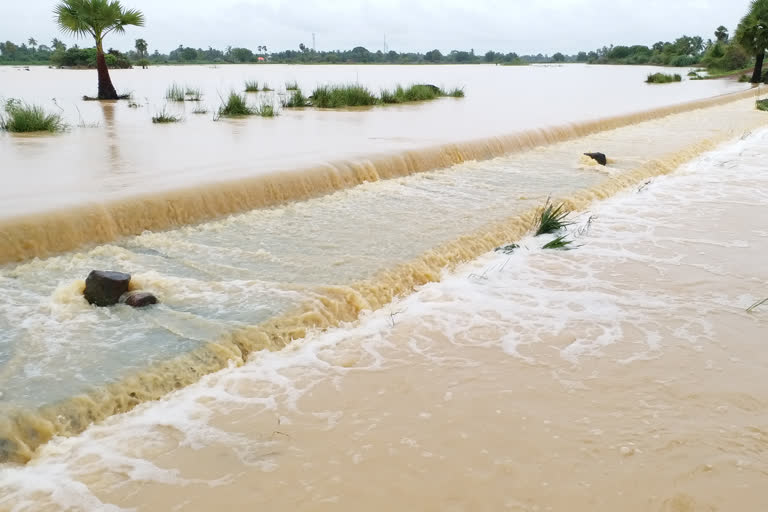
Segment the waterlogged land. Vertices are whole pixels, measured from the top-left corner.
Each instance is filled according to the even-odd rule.
[[[79,437],[55,440],[28,467],[0,469],[0,508],[19,510],[207,510],[217,507],[281,510],[515,510],[627,511],[762,510],[768,507],[764,486],[768,394],[760,383],[768,367],[763,341],[768,322],[766,310],[744,311],[765,293],[766,274],[761,255],[768,251],[768,229],[759,219],[768,202],[765,162],[768,131],[759,125],[752,102],[739,103],[641,124],[523,154],[393,182],[378,183],[301,206],[303,221],[327,208],[349,209],[369,197],[384,200],[395,191],[402,206],[418,196],[420,235],[430,234],[432,208],[453,203],[454,220],[481,197],[503,195],[500,188],[522,190],[513,177],[554,179],[550,185],[579,177],[592,196],[606,196],[633,182],[637,184],[606,201],[588,204],[589,195],[554,190],[579,209],[566,233],[577,242],[573,251],[548,251],[541,247],[555,235],[517,238],[521,247],[510,254],[490,252],[352,325],[310,335],[280,352],[259,352],[243,367],[224,370],[185,390],[94,427]],[[575,157],[578,146],[601,143],[614,157],[608,177],[586,161],[560,176],[554,166],[530,174],[532,164]],[[702,139],[719,140],[738,133],[744,138],[695,159],[675,172],[676,165],[707,148]],[[525,216],[508,221],[507,237],[526,226]],[[452,246],[457,249],[482,243],[477,235]],[[343,234],[366,222],[356,215],[356,222],[337,231]],[[493,191],[500,176],[514,180]],[[390,218],[387,231],[405,224]],[[660,153],[639,156],[638,147]],[[386,211],[405,216],[405,208]]]
[[[81,101],[84,94],[95,95],[95,71],[0,68],[0,96],[42,105],[50,112],[61,112],[71,129],[59,136],[19,136],[0,133],[5,186],[0,192],[0,218],[78,204],[179,188],[197,184],[281,172],[448,143],[461,142],[645,110],[745,89],[749,86],[728,81],[687,82],[652,88],[643,83],[647,74],[660,68],[571,65],[555,67],[443,66],[414,67],[402,66],[276,66],[199,66],[112,71],[118,92],[133,92],[133,102],[103,103]],[[307,96],[319,85],[359,83],[378,95],[383,88],[391,90],[398,84],[430,83],[445,89],[464,88],[465,98],[442,98],[430,102],[348,110],[284,109],[276,119],[212,119],[231,90],[242,94],[247,80],[259,82],[261,93],[247,93],[253,107],[265,100],[279,105],[287,84],[297,84]],[[166,92],[173,84],[199,91],[202,101],[166,101]],[[179,123],[152,124],[152,118],[163,112],[181,118]],[[262,92],[265,83],[274,91]]]

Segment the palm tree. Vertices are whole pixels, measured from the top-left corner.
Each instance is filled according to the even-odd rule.
[[[135,42],[135,47],[139,57],[142,58],[146,58],[147,56],[148,45],[146,41],[143,39],[137,39]]]
[[[751,82],[754,83],[760,83],[762,76],[762,71],[766,49],[768,49],[768,0],[753,0],[748,12],[741,21],[737,29],[735,37],[736,41],[746,50],[756,57],[756,62]]]
[[[729,36],[728,29],[724,26],[722,25],[717,28],[715,32],[716,40],[719,42],[727,42],[729,38]]]
[[[103,40],[110,32],[125,33],[125,26],[144,26],[144,16],[141,11],[133,9],[124,9],[118,0],[61,0],[54,10],[55,16],[60,28],[65,32],[77,36],[92,36],[95,40],[97,52],[98,92],[98,99],[103,100],[119,99],[110,78],[103,47]]]
[[[31,36],[28,40],[29,47],[30,46],[33,50],[34,51],[36,49],[37,45],[37,41],[32,37]]]

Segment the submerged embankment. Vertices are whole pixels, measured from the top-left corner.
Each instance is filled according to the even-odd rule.
[[[236,215],[221,220],[162,232],[149,232],[86,250],[0,268],[0,439],[0,452],[5,460],[26,461],[52,436],[79,433],[89,424],[192,383],[232,361],[241,365],[253,351],[279,348],[314,331],[353,321],[365,310],[375,310],[420,285],[438,280],[443,271],[524,235],[533,225],[536,210],[550,195],[574,208],[585,208],[593,201],[672,170],[703,152],[766,123],[765,114],[755,111],[753,100],[729,97],[709,100],[713,105],[680,106],[670,111],[614,121],[623,127],[599,132],[600,124],[588,129],[595,133],[577,139],[572,127],[564,128],[562,140],[499,157],[383,181],[373,181],[319,198]],[[89,307],[81,297],[82,279],[91,268],[113,268],[132,272],[137,286],[157,293],[162,305],[146,312],[123,307],[101,310]],[[612,158],[606,169],[580,155],[590,150],[602,150]]]
[[[280,352],[257,352],[243,366],[223,370],[179,392],[92,427],[81,436],[53,441],[28,466],[0,468],[0,510],[156,510],[205,511],[213,508],[326,511],[382,510],[645,511],[764,510],[768,505],[765,492],[768,393],[762,383],[768,364],[764,343],[768,320],[767,309],[744,310],[766,294],[768,233],[763,213],[768,205],[767,130],[744,135],[745,123],[730,133],[745,136],[676,168],[709,145],[690,141],[726,137],[709,125],[723,127],[729,116],[710,109],[699,116],[640,125],[494,162],[493,167],[465,166],[399,181],[373,184],[304,205],[301,217],[309,221],[321,208],[355,204],[372,194],[386,202],[387,190],[396,190],[402,205],[419,196],[421,237],[439,229],[432,216],[448,194],[458,207],[447,224],[480,215],[468,197],[487,199],[508,190],[508,204],[526,180],[541,179],[556,169],[530,173],[530,164],[575,157],[576,142],[608,146],[615,159],[611,176],[581,184],[584,192],[555,191],[576,206],[590,206],[574,215],[567,234],[574,250],[554,251],[541,248],[553,236],[523,237],[513,254],[488,252],[414,293],[341,328],[312,333]],[[449,261],[450,247],[469,255],[494,241],[491,227],[476,229],[490,238],[473,247],[474,236],[433,251]],[[508,221],[504,241],[528,226],[523,217]],[[654,149],[677,156],[644,161],[638,156]],[[589,203],[588,197],[610,195],[631,182],[641,183],[606,200]],[[519,180],[493,189],[495,181],[511,175]],[[569,172],[586,177],[597,169],[585,166]],[[742,124],[751,114],[747,103],[738,118]],[[419,241],[414,235],[400,249]]]

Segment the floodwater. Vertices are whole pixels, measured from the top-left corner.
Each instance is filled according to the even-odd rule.
[[[82,95],[95,95],[96,73],[91,70],[53,70],[33,67],[30,71],[0,66],[0,98],[20,98],[63,113],[72,130],[63,136],[17,136],[0,134],[0,170],[4,185],[0,191],[0,218],[76,204],[139,195],[201,183],[311,167],[454,142],[460,142],[636,112],[746,89],[748,85],[727,81],[692,81],[660,87],[644,84],[647,73],[660,70],[652,67],[571,65],[551,67],[455,66],[308,66],[254,65],[209,67],[203,66],[165,67],[111,71],[117,91],[132,91],[137,108],[131,108],[129,102],[83,102]],[[317,85],[360,82],[375,92],[398,84],[431,83],[448,88],[463,87],[467,97],[460,99],[446,98],[422,104],[338,111],[284,110],[277,119],[212,120],[213,114],[229,91],[243,91],[245,80],[255,80],[276,90],[268,93],[248,94],[253,105],[265,101],[278,103],[287,82],[297,82],[307,96]],[[194,114],[197,102],[178,104],[164,100],[166,90],[172,83],[198,88],[203,92],[201,105],[209,114]],[[185,118],[181,124],[153,125],[150,118],[164,108]]]
[[[76,127],[57,137],[0,135],[1,174],[12,186],[0,192],[0,462],[0,510],[208,510],[214,506],[284,509],[557,510],[710,510],[725,503],[705,476],[742,486],[742,510],[760,502],[754,482],[767,471],[755,455],[768,432],[759,410],[766,397],[741,375],[756,375],[765,367],[757,345],[764,336],[764,315],[743,313],[766,282],[758,265],[768,234],[758,219],[766,201],[761,161],[767,115],[754,109],[754,91],[728,80],[654,86],[641,83],[649,67],[327,67],[235,66],[218,68],[155,68],[114,74],[147,102],[138,107],[77,101],[92,77],[78,71],[0,69],[2,94],[45,102],[41,78],[55,73],[64,95],[55,99],[71,122],[102,112],[102,127]],[[252,77],[276,87],[295,79],[307,92],[316,84],[353,80],[375,87],[429,81],[445,87],[464,86],[468,97],[414,105],[341,111],[287,110],[279,118],[215,121],[188,109],[183,124],[156,127],[149,120],[168,82],[201,86],[206,100]],[[145,310],[91,307],[82,299],[83,278],[94,268],[128,271],[134,288],[154,292],[161,304]],[[543,251],[539,239],[526,238],[548,197],[584,213],[571,229],[578,251]],[[705,477],[679,483],[693,458],[704,460]],[[583,156],[584,151],[605,151],[611,160],[606,168]],[[488,251],[520,239],[523,247],[510,256]],[[725,336],[739,332],[729,360]],[[521,87],[537,96],[524,99],[510,87]],[[636,487],[635,473],[647,475],[646,486]],[[731,441],[749,432],[755,443]],[[734,455],[717,459],[707,447]],[[707,407],[723,414],[699,418]],[[635,193],[596,203],[629,189]]]
[[[768,393],[762,384],[768,363],[765,345],[768,309],[744,310],[768,292],[764,255],[768,249],[768,228],[762,218],[768,203],[768,131],[764,128],[690,162],[668,176],[637,175],[639,185],[577,212],[567,232],[575,247],[569,251],[541,249],[552,237],[523,237],[513,254],[490,252],[445,274],[442,279],[338,329],[313,333],[279,352],[256,352],[245,365],[220,371],[185,389],[90,428],[82,436],[55,439],[26,467],[0,469],[0,507],[4,510],[250,510],[599,511],[664,511],[766,510],[765,480],[768,473]],[[604,134],[600,140],[617,150],[640,126]],[[434,174],[442,181],[478,171],[470,166]],[[675,127],[670,119],[656,122],[654,132]],[[701,128],[703,114],[688,125]]]

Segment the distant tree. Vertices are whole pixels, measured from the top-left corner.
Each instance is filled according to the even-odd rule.
[[[486,51],[484,58],[485,62],[490,63],[497,61],[499,56],[496,52],[492,51],[488,51],[487,53]]]
[[[555,62],[559,62],[560,63],[565,62],[566,58],[565,55],[559,52],[557,52],[552,56],[552,60]]]
[[[32,37],[31,36],[28,40],[28,44],[32,49],[33,51],[36,50],[38,44],[36,40]]]
[[[148,46],[147,42],[143,39],[136,39],[135,42],[135,47],[139,58],[146,58],[148,54]]]
[[[103,46],[104,37],[112,32],[123,34],[126,26],[144,26],[144,16],[141,11],[133,9],[124,9],[118,0],[61,0],[54,10],[58,25],[64,32],[77,36],[91,36],[95,39],[97,54],[96,64],[98,76],[98,100],[119,99],[109,74]]]
[[[444,56],[442,54],[439,50],[435,49],[431,51],[428,51],[425,55],[425,60],[429,62],[440,62]]]
[[[728,29],[724,26],[720,25],[716,30],[714,34],[716,37],[716,41],[721,42],[727,42],[729,38],[729,33]]]
[[[768,0],[753,0],[749,10],[740,23],[737,29],[735,37],[736,41],[748,52],[755,57],[756,61],[754,71],[751,80],[752,83],[760,83],[762,76],[762,69],[766,50],[768,47]]]
[[[56,38],[55,37],[52,41],[51,45],[55,52],[56,51],[65,51],[67,47],[64,43]]]
[[[299,49],[302,53],[306,53],[308,50],[308,48],[303,44],[305,43],[300,43],[299,48]]]
[[[581,51],[577,54],[576,60],[578,61],[576,62],[587,62],[589,59],[587,52]]]

